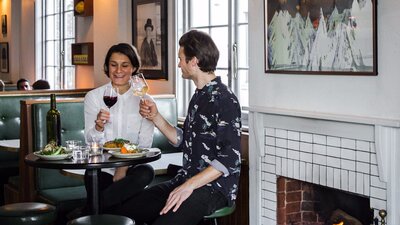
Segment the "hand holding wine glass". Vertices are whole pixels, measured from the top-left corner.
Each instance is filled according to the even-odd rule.
[[[110,111],[110,109],[111,107],[116,104],[116,103],[118,99],[118,89],[115,88],[111,86],[107,86],[104,92],[103,99],[104,102]],[[104,123],[107,121],[103,121]],[[109,122],[110,124],[110,121]]]

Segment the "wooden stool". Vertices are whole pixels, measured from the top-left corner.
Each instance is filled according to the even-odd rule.
[[[67,223],[67,225],[111,225],[109,224],[118,225],[135,225],[135,222],[131,219],[127,217],[123,216],[113,215],[107,214],[103,214],[101,215],[92,215],[80,217],[76,219],[72,220]]]
[[[53,206],[48,204],[36,202],[26,202],[20,203],[8,204],[0,207],[0,224],[25,225],[48,225],[53,223],[56,219],[56,208]]]
[[[210,215],[204,217],[204,219],[212,220],[214,225],[217,225],[217,218],[223,217],[229,215],[234,212],[235,208],[235,204],[234,204],[230,207],[225,207],[217,210],[213,213]]]

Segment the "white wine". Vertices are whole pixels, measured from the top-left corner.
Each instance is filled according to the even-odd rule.
[[[148,86],[144,86],[140,89],[136,89],[135,87],[133,91],[135,96],[143,97],[147,92],[148,90]]]
[[[46,119],[47,133],[47,143],[49,143],[53,140],[59,146],[61,146],[61,121],[60,117],[61,115],[59,111],[57,110],[56,105],[56,98],[55,94],[51,94],[50,96],[51,100],[50,105],[51,105],[50,109],[47,113]]]

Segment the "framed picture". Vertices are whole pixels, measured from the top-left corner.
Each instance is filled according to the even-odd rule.
[[[2,34],[5,35],[7,34],[7,15],[2,15],[1,17],[1,21],[2,27],[1,25],[2,29]]]
[[[338,1],[334,0],[280,1],[264,0],[265,40],[265,71],[269,73],[302,74],[357,75],[377,75],[376,0],[344,0]]]
[[[146,79],[168,79],[168,72],[167,65],[168,61],[167,56],[167,42],[168,44],[167,36],[167,0],[133,0],[132,8],[133,44],[138,50],[141,60],[141,71],[144,75]]]
[[[4,73],[8,73],[9,71],[9,55],[8,46],[8,42],[0,42],[0,52],[1,56],[0,61],[0,72]]]

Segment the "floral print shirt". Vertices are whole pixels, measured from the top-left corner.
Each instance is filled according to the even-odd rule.
[[[236,198],[238,190],[238,184],[240,175],[241,157],[240,143],[241,137],[241,112],[240,105],[236,96],[221,82],[221,78],[217,77],[206,85],[201,90],[197,89],[190,102],[187,116],[182,131],[178,133],[178,142],[181,141],[180,147],[183,152],[183,167],[174,179],[177,182],[183,182],[199,173],[209,166],[212,166],[224,174],[220,177],[207,185],[214,191],[218,191],[227,197],[229,206],[233,204]]]

